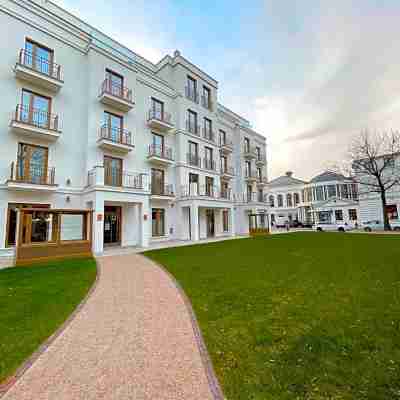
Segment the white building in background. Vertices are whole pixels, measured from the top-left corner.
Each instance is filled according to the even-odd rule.
[[[310,182],[306,182],[300,179],[294,178],[291,172],[286,173],[286,175],[279,177],[271,181],[268,186],[268,201],[270,208],[270,216],[271,222],[276,226],[284,226],[286,222],[293,224],[298,224],[309,225],[315,222],[320,223],[347,223],[353,225],[359,222],[359,207],[357,186],[352,179],[330,171],[326,171],[313,178]]]
[[[105,245],[147,246],[154,241],[173,239],[194,241],[208,237],[249,233],[249,215],[256,216],[261,224],[265,223],[266,208],[265,189],[267,182],[266,139],[252,130],[248,121],[218,103],[218,82],[182,56],[178,51],[154,64],[49,1],[0,0],[0,31],[4,37],[0,65],[0,141],[0,255],[12,255],[15,242],[17,209],[23,207],[93,210],[93,251],[102,254]],[[31,242],[47,240],[42,225],[33,224]]]

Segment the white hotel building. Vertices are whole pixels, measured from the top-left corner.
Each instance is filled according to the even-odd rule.
[[[61,209],[93,209],[92,236],[94,253],[102,253],[105,246],[112,245],[145,247],[158,240],[197,240],[209,237],[248,234],[252,219],[248,215],[259,216],[263,222],[266,209],[265,187],[267,183],[266,138],[251,129],[250,122],[218,103],[218,82],[182,56],[178,50],[155,65],[49,1],[0,0],[0,31],[3,38],[0,65],[0,255],[12,256],[15,243],[18,209],[22,207]],[[38,211],[37,224],[32,225],[31,241],[47,241]]]

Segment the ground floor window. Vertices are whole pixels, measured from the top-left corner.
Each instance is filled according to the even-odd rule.
[[[331,212],[327,211],[320,211],[322,212],[318,212],[318,221],[321,223],[330,223],[331,221]]]
[[[343,221],[343,211],[341,210],[335,210],[335,217],[336,221]]]
[[[387,205],[386,208],[387,214],[389,219],[391,220],[398,219],[398,213],[397,206],[395,205]]]
[[[165,211],[166,210],[162,209],[153,208],[152,211],[152,236],[155,237],[164,236],[165,234]]]
[[[349,209],[348,211],[349,215],[349,219],[352,221],[358,220],[357,219],[357,210],[355,209]]]
[[[270,217],[271,219],[271,224],[274,224],[275,222],[275,215],[273,214],[272,213]]]
[[[222,217],[223,215],[223,230],[224,232],[228,232],[229,230],[229,211],[227,210],[223,210]]]

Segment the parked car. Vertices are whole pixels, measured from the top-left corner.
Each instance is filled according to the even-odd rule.
[[[319,232],[328,231],[332,231],[345,232],[354,229],[354,227],[345,223],[341,224],[337,223],[317,223],[314,225],[314,229]]]
[[[367,232],[377,231],[384,230],[384,225],[383,221],[375,220],[370,220],[372,221],[363,222],[362,225],[362,229]],[[396,231],[400,231],[400,219],[395,219],[397,220],[390,220],[389,222],[390,224],[392,229]]]

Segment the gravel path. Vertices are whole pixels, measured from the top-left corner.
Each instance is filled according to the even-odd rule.
[[[174,283],[166,273],[141,255],[108,256],[99,259],[101,274],[97,287],[82,309],[61,334],[33,364],[1,400],[24,400],[105,399],[109,400],[132,399],[172,400],[179,399],[195,399],[204,400],[218,398],[213,396],[195,336],[190,315],[183,298]]]

